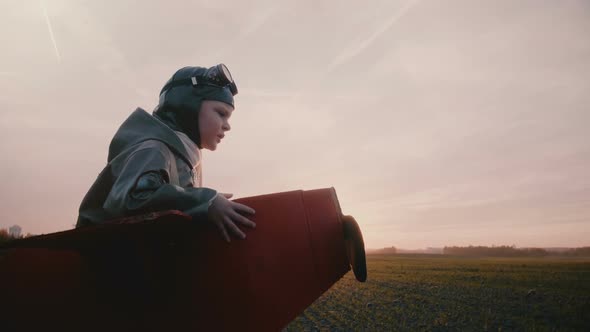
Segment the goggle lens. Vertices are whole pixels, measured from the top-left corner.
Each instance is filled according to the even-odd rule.
[[[218,67],[220,67],[221,70],[220,70],[222,77],[227,81],[226,84],[233,83],[233,79],[229,70],[226,65],[222,64],[219,64]]]

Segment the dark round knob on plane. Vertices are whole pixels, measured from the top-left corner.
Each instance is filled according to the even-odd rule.
[[[355,276],[358,281],[365,282],[367,278],[366,258],[365,253],[364,243],[361,231],[354,217],[346,215],[341,217],[342,219],[346,249],[349,261]]]

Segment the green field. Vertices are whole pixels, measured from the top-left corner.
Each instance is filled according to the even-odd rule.
[[[571,258],[468,258],[441,256],[411,255],[371,255],[367,257],[368,279],[366,283],[358,283],[350,272],[285,328],[285,331],[445,331],[590,331],[590,259]]]

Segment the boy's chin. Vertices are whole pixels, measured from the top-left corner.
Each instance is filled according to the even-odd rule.
[[[205,149],[211,151],[215,151],[217,148],[217,144],[215,143],[211,144],[209,144],[205,146],[202,147]]]

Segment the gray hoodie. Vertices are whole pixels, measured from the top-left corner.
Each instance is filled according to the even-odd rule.
[[[113,219],[162,210],[179,210],[198,218],[206,218],[209,206],[218,192],[208,188],[197,188],[196,164],[197,160],[187,150],[178,135],[164,123],[138,107],[121,126],[113,138],[109,147],[108,162],[82,201],[76,227],[100,224]]]

